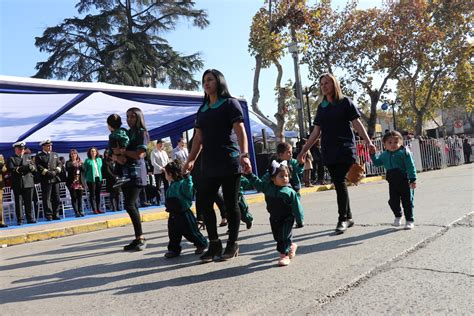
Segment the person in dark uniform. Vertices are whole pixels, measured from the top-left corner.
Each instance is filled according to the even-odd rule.
[[[268,211],[270,214],[270,225],[274,239],[277,243],[277,250],[280,254],[278,262],[278,266],[288,266],[296,254],[297,244],[292,242],[292,228],[295,221],[295,217],[299,216],[301,206],[299,196],[290,184],[291,170],[291,166],[288,160],[273,160],[266,174],[260,180],[255,174],[247,174],[246,176],[257,191],[264,193]]]
[[[320,88],[320,97],[321,101],[318,107],[314,123],[315,126],[308,140],[299,154],[297,159],[303,164],[307,151],[314,145],[317,139],[321,136],[321,147],[322,159],[328,170],[335,187],[337,199],[339,217],[335,230],[336,234],[341,234],[354,225],[350,205],[349,196],[345,179],[349,170],[356,160],[356,152],[355,137],[352,128],[356,130],[359,136],[364,139],[369,148],[375,148],[372,142],[360,120],[360,113],[356,106],[350,98],[343,95],[339,82],[331,73],[326,73],[319,76]]]
[[[201,257],[202,262],[210,262],[215,258],[227,260],[237,256],[239,252],[238,239],[240,220],[240,211],[238,205],[238,196],[240,185],[241,166],[244,171],[251,171],[251,166],[248,151],[247,137],[244,125],[243,111],[240,104],[236,99],[231,97],[227,87],[226,81],[222,73],[214,69],[208,69],[203,73],[202,82],[205,93],[203,103],[197,113],[192,151],[189,155],[183,169],[183,175],[193,169],[196,158],[202,153],[201,167],[201,174],[204,180],[200,185],[197,203],[197,208],[201,207],[210,243],[208,250]],[[224,253],[222,254],[222,244],[217,232],[216,214],[213,209],[214,199],[221,185],[226,206],[226,215],[229,227],[229,236]]]
[[[36,219],[35,214],[32,208],[32,202],[34,186],[34,178],[33,173],[36,169],[29,154],[25,154],[25,142],[20,141],[13,144],[15,154],[8,159],[8,169],[10,170],[12,178],[12,187],[15,199],[15,208],[18,225],[22,225],[24,221],[23,214],[23,204],[25,210],[27,223],[36,223]]]
[[[180,244],[183,236],[189,241],[193,243],[196,247],[195,254],[202,254],[208,243],[206,239],[199,230],[195,217],[191,210],[193,193],[193,187],[192,176],[188,174],[184,176],[181,173],[181,161],[177,159],[168,163],[164,169],[166,178],[169,183],[169,187],[165,195],[165,201],[166,211],[169,212],[168,225],[168,231],[169,239],[168,250],[165,254],[165,258],[171,258],[179,256],[181,252],[181,248]]]
[[[59,184],[60,180],[59,175],[61,171],[61,165],[58,154],[52,151],[52,142],[49,138],[40,142],[40,146],[42,146],[42,151],[38,152],[35,159],[37,169],[41,179],[40,181],[41,185],[43,205],[45,216],[47,221],[56,220],[60,220],[60,214],[59,216],[60,206]]]
[[[4,177],[4,173],[7,172],[7,167],[6,167],[4,158],[2,154],[0,154],[0,228],[4,228],[8,227],[4,220],[3,198],[3,189],[5,185]]]

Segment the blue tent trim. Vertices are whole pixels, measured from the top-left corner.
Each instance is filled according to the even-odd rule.
[[[4,77],[0,77],[0,94],[35,94],[39,95],[56,94],[78,94],[59,109],[21,135],[17,140],[23,140],[32,135],[37,131],[49,124],[90,96],[95,93],[101,93],[135,102],[145,103],[163,106],[182,107],[198,107],[202,104],[203,96],[199,96],[194,92],[163,90],[146,88],[143,93],[128,90],[141,90],[134,87],[130,87],[98,83],[75,83],[26,78],[14,78],[15,80],[4,80]],[[196,113],[150,130],[149,131],[151,140],[175,136],[194,127]],[[83,153],[93,146],[102,149],[107,147],[107,140],[69,141],[58,141],[53,138],[54,152],[66,153],[74,148]],[[256,174],[255,152],[252,139],[247,102],[242,99],[238,99],[242,107],[244,118],[244,124],[247,134],[248,145],[253,169]],[[12,146],[13,142],[0,142],[0,152],[5,156],[9,156],[13,153]],[[40,145],[29,142],[28,147],[34,152],[41,150]]]

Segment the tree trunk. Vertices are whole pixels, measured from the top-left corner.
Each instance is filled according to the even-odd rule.
[[[260,99],[259,88],[259,78],[262,65],[262,58],[260,54],[257,54],[255,57],[256,63],[253,84],[253,95],[251,105],[252,110],[261,121],[263,124],[269,127],[270,127],[274,132],[277,127],[277,125],[270,120],[266,118],[266,117],[261,111],[258,105],[259,97]]]
[[[282,65],[277,60],[273,61],[277,69],[278,73],[277,77],[275,90],[278,91],[278,110],[275,116],[277,123],[276,129],[274,131],[275,135],[279,142],[285,142],[284,131],[288,109],[285,103],[285,98],[284,94],[285,89],[281,87],[281,81],[283,73]]]

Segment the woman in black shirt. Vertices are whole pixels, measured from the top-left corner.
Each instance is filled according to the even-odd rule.
[[[202,82],[205,93],[204,101],[197,114],[192,150],[183,168],[183,173],[191,171],[193,167],[201,168],[201,181],[196,203],[196,207],[202,212],[210,242],[209,248],[201,257],[202,262],[209,262],[214,259],[223,260],[228,260],[238,255],[239,247],[237,243],[240,221],[240,212],[238,206],[238,196],[240,185],[240,164],[245,172],[252,170],[248,154],[248,143],[243,121],[243,113],[239,102],[230,96],[225,79],[222,73],[214,69],[208,69],[203,73]],[[229,229],[229,238],[224,252],[222,255],[222,244],[218,237],[216,215],[212,206],[220,185],[222,187]],[[201,166],[194,166],[195,160],[201,153]]]
[[[352,130],[351,125],[366,142],[369,147],[375,148],[367,134],[366,130],[359,119],[360,115],[358,110],[350,98],[343,95],[338,81],[332,74],[326,73],[319,77],[321,99],[314,122],[315,126],[307,142],[298,156],[299,162],[304,162],[307,151],[314,145],[317,139],[321,136],[321,151],[323,164],[327,166],[329,172],[336,189],[338,209],[339,216],[336,228],[336,233],[341,234],[349,227],[354,225],[351,212],[348,192],[345,180],[346,175],[352,165],[356,160],[356,150],[354,134]]]

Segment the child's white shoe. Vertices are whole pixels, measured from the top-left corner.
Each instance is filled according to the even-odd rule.
[[[398,227],[402,225],[402,217],[395,217],[394,221],[392,225]]]
[[[290,259],[293,259],[296,255],[296,251],[298,247],[296,243],[292,243],[290,249],[289,255],[288,255]]]
[[[405,228],[406,230],[410,230],[414,228],[414,222],[412,221],[407,221],[405,225]]]
[[[284,254],[280,254],[280,258],[278,262],[278,265],[281,266],[288,266],[290,263],[291,262],[289,256]]]

